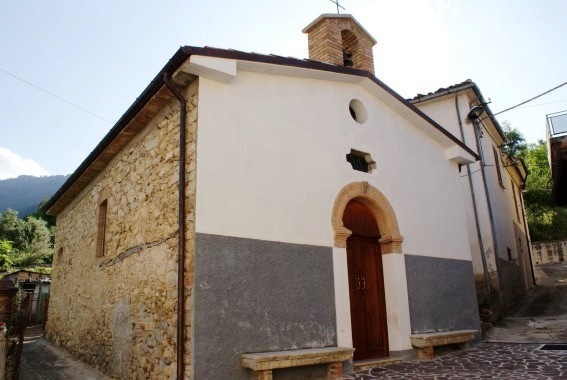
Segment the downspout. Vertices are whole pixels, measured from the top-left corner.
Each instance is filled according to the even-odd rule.
[[[493,244],[495,261],[497,272],[499,287],[501,290],[503,287],[501,277],[499,259],[499,253],[496,235],[496,232],[493,212],[491,204],[490,196],[487,183],[485,167],[484,155],[480,141],[479,131],[480,129],[480,121],[474,121],[473,123],[477,148],[479,154],[481,159],[481,163],[480,167],[483,180],[484,189],[487,201],[487,205],[491,227],[492,238]]]
[[[485,253],[479,219],[476,200],[473,181],[472,180],[470,165],[466,165],[467,170],[467,174],[471,195],[473,207],[476,228],[478,241],[481,254],[484,275],[487,294],[488,301],[490,302],[492,297],[491,290],[490,281]],[[458,93],[455,96],[455,105],[460,129],[461,139],[464,144],[466,144],[462,121],[460,111],[458,104]],[[482,165],[482,160],[480,164]]]
[[[178,205],[178,250],[177,309],[177,379],[184,379],[184,345],[185,339],[184,332],[185,310],[184,304],[185,298],[185,280],[184,272],[185,256],[185,200],[186,196],[185,173],[186,139],[186,100],[179,91],[175,88],[171,82],[171,75],[168,73],[164,73],[163,78],[166,86],[178,100],[180,105],[180,120],[179,143],[179,164]]]
[[[526,240],[530,265],[530,270],[533,283],[534,286],[537,285],[534,270],[532,258],[531,243],[531,239],[530,241],[529,236],[525,212],[523,198],[523,197],[520,191],[519,193],[520,201],[522,209],[522,216],[524,228],[524,232],[526,236]]]

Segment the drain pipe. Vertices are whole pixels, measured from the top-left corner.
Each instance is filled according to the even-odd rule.
[[[473,123],[477,148],[477,150],[481,158],[481,166],[480,166],[483,182],[485,194],[487,201],[487,205],[491,227],[492,238],[494,251],[495,263],[497,271],[498,280],[500,289],[503,289],[499,260],[499,255],[493,211],[491,203],[490,194],[488,188],[485,167],[485,159],[482,147],[480,140],[480,122],[476,119]],[[498,165],[498,161],[494,164]],[[500,299],[502,296],[500,293]]]
[[[184,377],[184,348],[185,336],[184,332],[185,310],[184,306],[185,294],[184,288],[185,240],[185,195],[186,191],[185,180],[186,131],[186,100],[179,91],[175,88],[171,82],[171,75],[168,73],[164,73],[163,78],[166,86],[178,100],[180,105],[180,120],[179,143],[179,169],[178,200],[178,273],[177,312],[177,379],[182,380]]]
[[[536,280],[532,258],[531,244],[531,240],[529,237],[529,232],[527,224],[525,211],[523,197],[520,191],[519,197],[522,210],[522,216],[524,228],[524,232],[526,236],[526,240],[528,252],[529,261],[530,265],[530,270],[531,276],[533,283],[534,286],[537,285]]]
[[[472,180],[470,165],[466,165],[468,181],[471,194],[472,201],[477,235],[482,262],[487,295],[488,300],[490,303],[492,295],[488,270],[480,225],[475,194],[473,181]],[[461,137],[462,142],[466,144],[462,121],[459,107],[458,102],[458,93],[455,96],[455,105],[457,114]],[[482,160],[479,164],[482,165]]]

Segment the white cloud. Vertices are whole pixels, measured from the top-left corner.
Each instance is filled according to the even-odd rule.
[[[20,175],[25,175],[40,176],[49,175],[49,172],[36,162],[30,159],[26,159],[6,148],[0,147],[0,180],[10,178],[14,178]]]

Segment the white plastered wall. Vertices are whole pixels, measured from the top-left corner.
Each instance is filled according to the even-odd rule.
[[[333,204],[341,189],[349,183],[365,181],[381,191],[392,205],[403,237],[403,253],[383,255],[390,347],[392,351],[412,348],[409,342],[410,329],[404,254],[471,260],[466,229],[462,228],[466,218],[456,163],[447,160],[444,147],[417,129],[405,118],[357,84],[239,71],[231,81],[223,83],[201,76],[199,95],[199,129],[198,134],[196,232],[330,247],[334,246],[331,213]],[[345,249],[333,248],[339,345],[352,345],[351,336]],[[352,149],[370,153],[378,168],[371,173],[355,172],[344,156]],[[368,119],[363,125],[354,121],[349,112],[349,101],[359,99],[367,109]]]

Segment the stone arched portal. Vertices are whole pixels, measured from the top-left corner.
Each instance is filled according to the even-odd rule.
[[[412,349],[409,337],[411,333],[405,264],[405,260],[402,249],[402,238],[395,213],[390,203],[380,191],[366,182],[357,182],[349,184],[342,188],[335,200],[332,211],[332,225],[334,237],[334,245],[333,252],[338,344],[347,347],[355,347],[355,336],[353,332],[353,320],[356,328],[358,324],[352,317],[351,302],[354,296],[349,293],[352,287],[356,288],[356,277],[354,284],[348,272],[348,264],[349,250],[347,246],[347,239],[354,233],[343,225],[343,215],[348,204],[353,200],[364,205],[372,214],[378,226],[380,248],[377,252],[382,256],[383,268],[378,273],[382,272],[383,276],[387,318],[388,348],[390,355],[396,352],[400,354]]]
[[[344,227],[342,219],[345,209],[350,200],[356,199],[364,204],[371,210],[375,217],[381,234],[380,242],[382,254],[395,253],[401,253],[403,238],[400,233],[396,217],[393,209],[387,199],[379,190],[365,182],[356,182],[347,185],[340,191],[333,206],[332,215],[332,224],[334,239],[334,246],[340,248],[345,248],[347,238],[351,235],[351,231]]]

